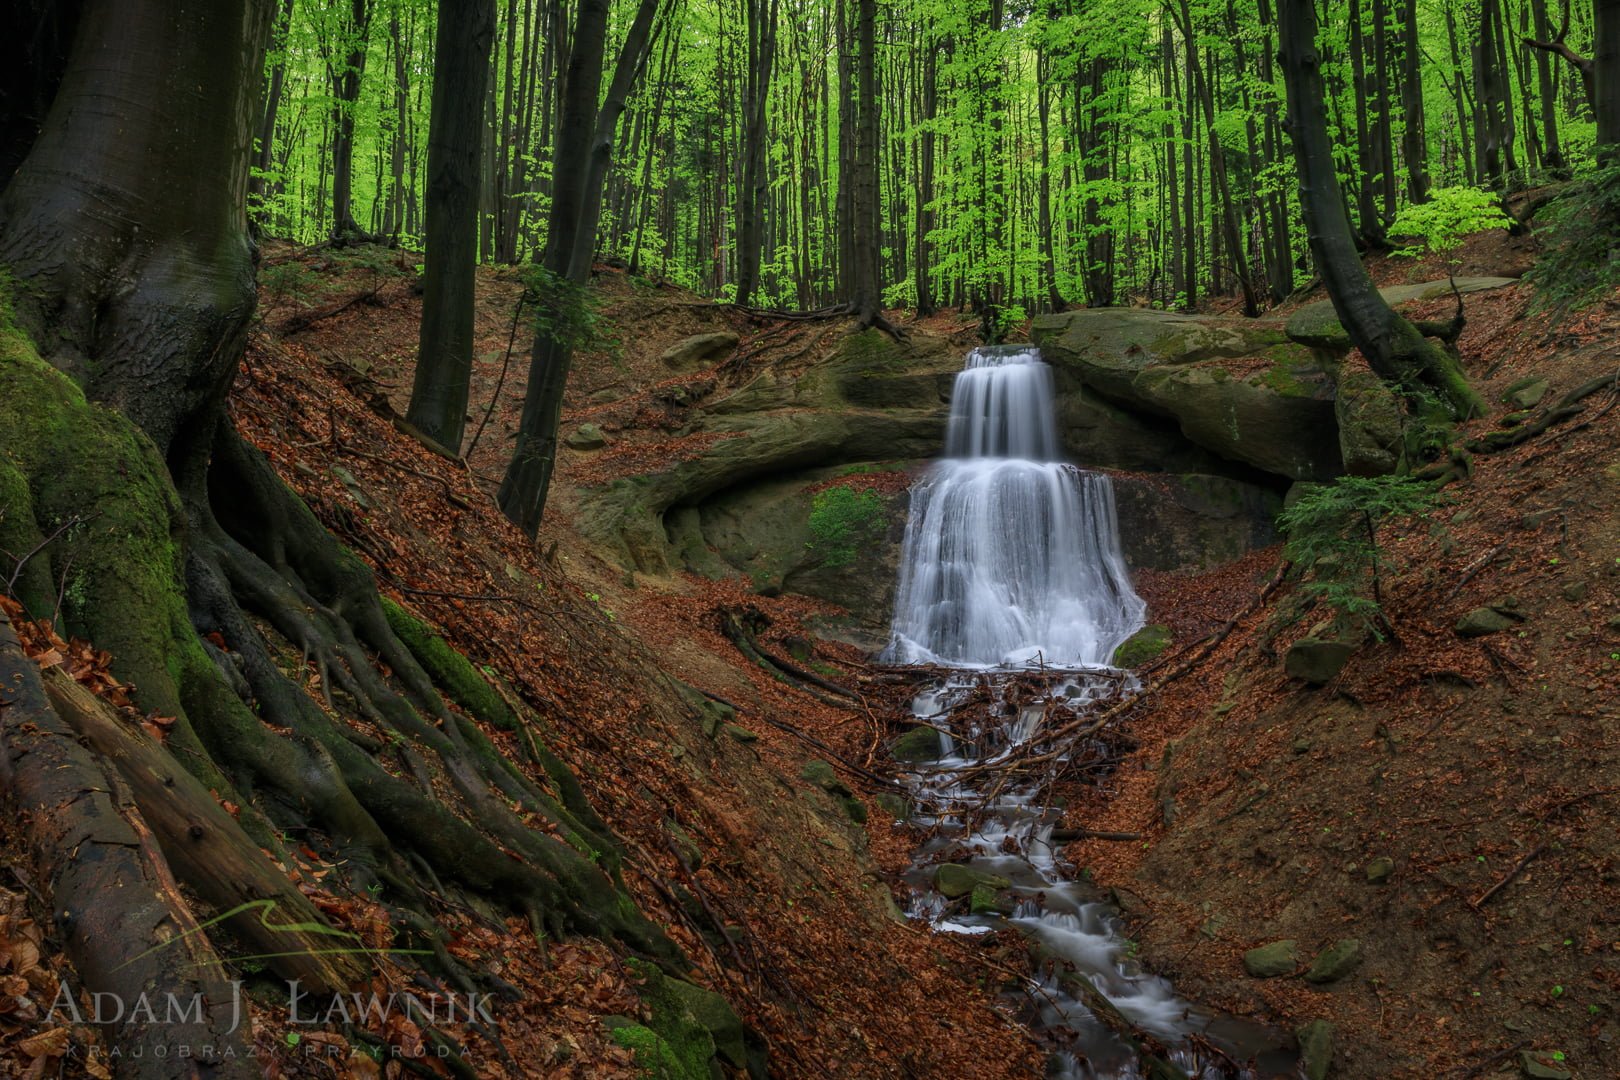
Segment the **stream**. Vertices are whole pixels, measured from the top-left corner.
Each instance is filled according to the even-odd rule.
[[[1049,789],[1060,774],[1109,767],[1109,731],[1087,732],[1084,718],[1138,688],[1134,674],[1108,666],[1116,649],[1144,624],[1145,604],[1133,590],[1121,551],[1110,480],[1062,462],[1055,423],[1051,371],[1031,346],[972,350],[953,392],[945,455],[913,486],[887,663],[930,665],[950,672],[927,682],[911,702],[913,717],[939,732],[939,759],[907,766],[911,823],[926,837],[906,878],[912,890],[908,914],[944,932],[975,936],[1014,927],[1028,938],[1035,974],[1024,989],[1024,1020],[1049,1051],[1048,1076],[1080,1080],[1263,1080],[1300,1075],[1296,1055],[1280,1033],[1196,1006],[1139,964],[1116,909],[1064,862],[1052,834],[1059,817]]]

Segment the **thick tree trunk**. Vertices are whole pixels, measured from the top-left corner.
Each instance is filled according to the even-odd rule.
[[[766,202],[767,180],[765,164],[767,138],[767,106],[776,48],[777,0],[747,0],[748,68],[744,104],[744,127],[739,155],[740,174],[738,188],[737,241],[737,302],[745,306],[750,303],[758,281],[761,258],[762,226],[761,216]]]
[[[851,255],[854,262],[850,294],[850,308],[864,326],[879,322],[881,310],[881,287],[877,145],[878,129],[878,99],[876,81],[875,0],[857,0],[856,42],[859,52],[857,64],[857,126],[855,140],[850,211],[853,221]]]
[[[428,154],[425,286],[418,355],[407,419],[424,434],[453,453],[459,453],[464,430],[472,364],[474,287],[477,258],[477,195],[479,180],[479,119],[495,19],[495,0],[441,0],[439,6]]]
[[[1612,156],[1620,144],[1620,0],[1593,0],[1594,33],[1593,76],[1590,88],[1597,125],[1596,141],[1601,153]]]
[[[1316,39],[1315,0],[1282,0],[1280,7],[1280,53],[1289,110],[1288,129],[1294,142],[1301,203],[1311,251],[1340,321],[1375,372],[1416,401],[1425,391],[1436,395],[1459,420],[1484,413],[1483,401],[1469,385],[1456,360],[1431,343],[1383,300],[1360,261],[1338,185],[1328,127]]]
[[[421,632],[402,610],[384,610],[369,569],[341,547],[225,417],[224,395],[240,364],[255,293],[244,203],[271,0],[90,0],[45,124],[0,200],[0,257],[20,284],[0,280],[0,479],[8,481],[5,529],[38,535],[74,520],[82,526],[38,549],[47,594],[25,580],[19,591],[35,615],[53,610],[52,580],[74,574],[61,604],[63,628],[105,650],[142,710],[175,719],[164,744],[129,737],[72,685],[0,709],[0,745],[8,798],[62,810],[30,838],[74,930],[68,941],[87,991],[123,992],[135,978],[149,994],[187,995],[205,979],[176,962],[208,959],[205,938],[128,963],[157,927],[188,927],[182,894],[199,898],[280,975],[332,988],[364,976],[360,957],[317,949],[320,919],[274,865],[285,828],[319,839],[341,871],[328,882],[356,892],[380,886],[397,919],[435,934],[421,866],[460,904],[529,915],[539,928],[611,936],[673,967],[679,951],[631,906],[610,877],[617,849],[581,802],[556,797],[503,760],[476,724],[452,710],[401,637]],[[147,1041],[148,1076],[243,1075],[243,1069],[153,1052],[154,1041],[190,1037],[179,1028],[114,1034]],[[604,868],[524,819],[540,812],[562,833],[584,829]],[[96,782],[56,733],[71,727],[117,782]],[[198,1026],[230,1045],[219,1009],[233,1000],[210,985]],[[0,639],[0,679],[9,694],[28,680]],[[312,667],[290,678],[278,664],[282,645]],[[383,737],[362,736],[332,709],[344,710]],[[304,676],[330,691],[335,707],[310,697]],[[128,785],[137,814],[126,813],[118,786]]]

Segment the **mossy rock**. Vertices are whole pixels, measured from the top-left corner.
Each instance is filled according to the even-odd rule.
[[[1116,649],[1111,661],[1114,667],[1129,669],[1138,668],[1162,655],[1172,643],[1172,636],[1169,628],[1161,624],[1154,624],[1145,627],[1134,634]]]
[[[1285,655],[1285,673],[1292,678],[1299,678],[1312,685],[1322,685],[1330,681],[1342,671],[1357,647],[1356,643],[1307,637],[1294,642]]]
[[[1326,1019],[1317,1019],[1302,1027],[1296,1033],[1300,1048],[1301,1063],[1306,1080],[1326,1080],[1331,1066],[1334,1034],[1334,1026]]]
[[[1270,978],[1290,974],[1299,966],[1298,946],[1295,940],[1281,940],[1246,951],[1243,956],[1243,965],[1249,975],[1256,978]]]
[[[1316,984],[1335,982],[1345,977],[1359,965],[1362,959],[1362,947],[1359,939],[1343,939],[1324,949],[1317,955],[1305,976],[1306,981]]]
[[[1345,472],[1353,476],[1374,477],[1398,472],[1402,463],[1405,416],[1400,399],[1384,380],[1363,366],[1350,367],[1347,363],[1339,374],[1335,406],[1340,450]]]
[[[687,1076],[696,1078],[710,1076],[709,1061],[717,1056],[737,1068],[748,1068],[749,1056],[745,1027],[726,999],[718,994],[665,974],[652,964],[630,959],[626,965],[646,979],[638,992],[651,1011],[653,1017],[647,1026],[665,1041]]]
[[[610,1028],[613,1042],[634,1052],[636,1064],[650,1080],[710,1080],[711,1074],[706,1066],[701,1072],[691,1072],[667,1040],[648,1027],[630,1022],[616,1024],[610,1023],[617,1018],[609,1017],[605,1022]]]
[[[815,759],[806,763],[800,770],[800,778],[813,784],[821,790],[836,797],[847,798],[853,795],[852,790],[840,779],[832,766],[824,760]]]
[[[943,741],[939,732],[931,727],[919,726],[891,741],[888,747],[891,756],[898,762],[911,763],[921,763],[937,761],[943,756]]]
[[[442,690],[454,701],[478,719],[504,730],[515,730],[517,719],[505,701],[464,656],[391,599],[383,597],[383,608],[390,627]]]
[[[946,898],[953,899],[971,895],[976,888],[987,887],[993,892],[1008,888],[1010,883],[1007,879],[960,864],[945,863],[936,866],[933,877],[933,887]]]

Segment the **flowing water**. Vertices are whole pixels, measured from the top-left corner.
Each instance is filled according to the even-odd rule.
[[[1293,1076],[1293,1056],[1278,1052],[1275,1033],[1200,1009],[1137,964],[1115,910],[1063,862],[1051,836],[1059,814],[1048,806],[1045,780],[998,783],[993,766],[1033,746],[1061,751],[1060,761],[1107,752],[1087,743],[1047,747],[1045,734],[1137,687],[1133,675],[1107,666],[1116,648],[1142,625],[1145,605],[1132,589],[1121,551],[1110,481],[1060,461],[1050,370],[1033,347],[974,349],[956,380],[945,456],[913,486],[888,661],[957,669],[920,692],[911,705],[917,718],[941,729],[943,759],[911,771],[912,822],[930,835],[907,879],[914,888],[909,914],[945,931],[973,935],[1014,926],[1025,933],[1040,963],[1028,989],[1029,1023],[1052,1049],[1048,1075],[1088,1080],[1126,1080],[1157,1074],[1117,1030],[1084,1004],[1093,987],[1133,1027],[1165,1045],[1168,1062],[1199,1080]],[[961,863],[1010,881],[1011,906],[972,915],[968,898],[949,901],[932,887],[937,863]]]

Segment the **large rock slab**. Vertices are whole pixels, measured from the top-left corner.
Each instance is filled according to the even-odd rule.
[[[1289,341],[1282,325],[1271,321],[1185,315],[1146,309],[1093,309],[1040,316],[1033,323],[1032,337],[1050,363],[1098,394],[1137,413],[1172,419],[1186,440],[1221,459],[1297,480],[1326,480],[1344,471],[1336,434],[1333,375],[1315,353]]]
[[[674,344],[664,351],[660,359],[665,366],[677,372],[695,371],[725,356],[738,346],[740,339],[736,333],[724,331],[692,336]]]
[[[1287,336],[1294,341],[1307,346],[1346,353],[1353,347],[1348,334],[1341,325],[1329,299],[1301,307],[1290,317],[1286,325]],[[1451,282],[1444,280],[1411,285],[1393,286],[1379,290],[1385,301],[1398,310],[1409,304],[1448,297],[1452,294]],[[1491,290],[1515,284],[1515,279],[1496,277],[1465,277],[1456,279],[1457,290],[1465,294]]]

